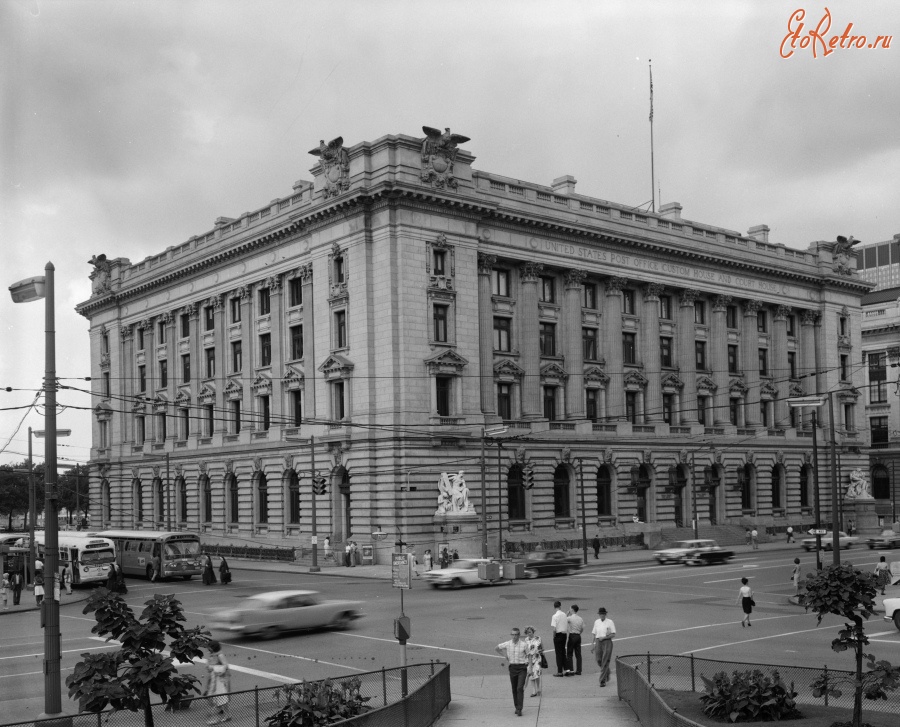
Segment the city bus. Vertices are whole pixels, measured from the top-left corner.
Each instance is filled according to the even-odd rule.
[[[189,581],[194,575],[200,575],[203,567],[200,538],[196,533],[140,530],[129,531],[123,530],[105,530],[95,534],[115,542],[117,562],[124,574],[142,576],[152,579],[155,569],[159,569],[158,577],[163,578],[179,577]]]
[[[105,537],[78,532],[73,534],[63,533],[58,534],[58,546],[59,556],[58,565],[60,573],[67,564],[71,566],[73,585],[103,581],[108,578],[109,565],[116,560],[116,549],[113,541]],[[35,536],[35,542],[39,559],[45,560],[45,534],[39,531]]]

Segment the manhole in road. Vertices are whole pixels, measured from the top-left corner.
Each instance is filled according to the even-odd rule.
[[[527,599],[528,596],[521,594],[512,594],[508,595],[500,595],[499,598],[509,600],[523,599]]]

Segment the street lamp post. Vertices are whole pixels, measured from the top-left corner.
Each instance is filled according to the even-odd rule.
[[[488,492],[486,480],[486,458],[485,449],[487,437],[502,434],[507,431],[506,427],[498,426],[491,429],[482,426],[481,439],[481,451],[480,464],[481,486],[481,499],[482,519],[481,526],[482,533],[481,542],[482,558],[488,558],[487,523],[487,512]]]

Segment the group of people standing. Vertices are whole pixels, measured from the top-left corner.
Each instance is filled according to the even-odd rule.
[[[532,684],[531,696],[536,697],[542,693],[542,672],[550,666],[545,657],[543,643],[534,626],[529,625],[525,628],[523,640],[519,628],[511,628],[511,638],[495,647],[496,652],[507,659],[516,716],[521,716],[524,705],[524,688],[527,681]],[[573,603],[566,613],[560,601],[555,601],[551,625],[557,672],[552,676],[559,677],[580,676],[582,672],[582,637],[585,626],[584,620],[579,614],[579,606]],[[616,634],[614,625],[605,608],[600,607],[591,632],[592,637],[591,648],[600,669],[599,684],[604,688],[610,679],[610,662],[612,654],[612,641]]]
[[[217,580],[214,567],[211,556],[208,553],[205,558],[202,576],[203,585],[210,585],[218,583],[220,580],[223,585],[228,585],[231,581],[231,572],[225,558],[221,556],[221,561],[219,567],[219,580]]]

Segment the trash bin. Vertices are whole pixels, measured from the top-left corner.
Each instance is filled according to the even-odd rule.
[[[503,578],[509,580],[525,579],[525,568],[524,563],[508,562],[503,562]]]
[[[374,547],[371,545],[361,545],[361,551],[362,565],[375,565]]]
[[[492,562],[480,562],[478,565],[478,574],[480,579],[492,581],[500,579],[500,572],[501,568],[500,563]]]

